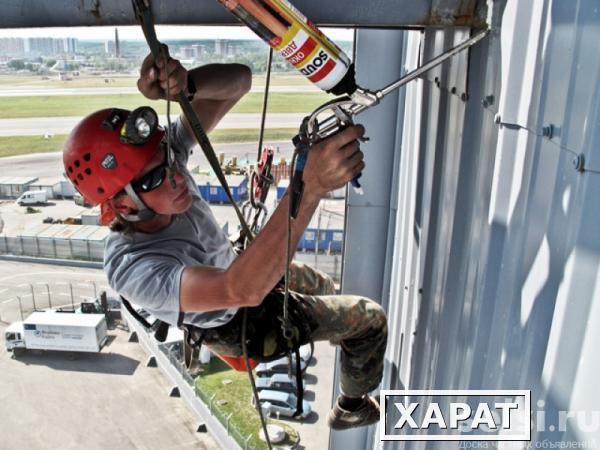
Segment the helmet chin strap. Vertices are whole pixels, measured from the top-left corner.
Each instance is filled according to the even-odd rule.
[[[150,220],[156,217],[157,213],[151,209],[146,206],[142,200],[137,194],[132,187],[129,182],[124,188],[125,191],[135,204],[138,210],[136,214],[120,214],[122,218],[130,222],[136,222]]]

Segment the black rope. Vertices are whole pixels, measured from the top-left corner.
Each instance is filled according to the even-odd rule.
[[[273,449],[267,429],[267,425],[265,420],[260,402],[258,393],[249,360],[246,337],[247,325],[247,308],[243,308],[243,315],[241,337],[241,343],[246,366],[247,372],[249,376],[256,407],[260,418],[263,431],[269,450]]]
[[[290,274],[292,254],[291,246],[292,224],[292,219],[294,215],[292,197],[291,191],[288,187],[288,202],[289,208],[287,220],[287,234],[286,257],[284,285],[283,317],[282,328],[283,336],[287,339],[291,338],[290,333],[289,305],[289,294]],[[294,151],[290,167],[290,186],[294,174],[298,152],[298,147],[296,147]]]
[[[263,99],[263,103],[260,129],[258,145],[257,162],[261,160],[262,149],[266,116],[268,101],[270,85],[271,70],[273,50],[270,46],[268,55],[265,85],[265,90]]]
[[[273,49],[269,47],[266,72],[264,97],[263,98],[263,102],[261,120],[261,125],[259,131],[259,136],[257,154],[257,160],[255,172],[256,176],[255,178],[257,183],[262,181],[263,185],[263,189],[269,189],[271,184],[267,184],[266,180],[262,179],[262,174],[258,172],[258,165],[262,158],[262,149],[264,137],[264,133],[270,86]],[[250,228],[254,233],[256,230],[261,212],[261,208],[257,208],[255,215]],[[254,187],[251,182],[250,188],[252,191],[249,195],[254,196]]]

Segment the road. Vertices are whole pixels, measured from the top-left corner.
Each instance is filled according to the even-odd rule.
[[[62,152],[56,152],[54,153],[44,153],[25,155],[6,157],[0,158],[0,174],[13,174],[21,176],[52,177],[61,175],[64,171],[62,164]],[[257,144],[253,143],[233,143],[229,144],[214,144],[215,153],[225,153],[226,158],[237,157],[241,164],[245,163],[247,158],[252,163],[256,162],[257,150]],[[278,141],[276,142],[266,142],[275,147],[275,162],[278,162],[280,158],[286,158],[290,161],[293,149],[290,141]],[[209,165],[206,160],[200,148],[196,147],[191,156],[188,167],[192,168],[198,165],[202,171],[208,169]]]
[[[20,319],[19,299],[20,297],[22,310],[25,317],[34,310],[34,304],[37,309],[70,305],[71,301],[71,287],[73,290],[73,301],[78,304],[83,298],[93,298],[94,294],[104,290],[108,290],[106,277],[103,271],[99,269],[92,269],[0,261],[0,321],[6,324]]]
[[[135,94],[139,93],[138,89],[134,86],[130,87],[112,87],[108,88],[104,87],[76,88],[54,88],[34,87],[20,88],[8,86],[0,86],[0,97],[42,96],[84,95],[104,95],[127,94]],[[322,92],[316,86],[310,85],[305,86],[270,86],[269,92],[284,92],[288,93],[309,92]],[[257,86],[252,88],[250,92],[260,93],[264,92],[264,86]],[[132,80],[132,84],[136,83]]]
[[[79,121],[82,117],[53,117],[51,118],[41,117],[39,118],[26,118],[0,119],[0,136],[37,135],[42,136],[47,133],[54,134],[68,134]],[[257,113],[232,113],[225,116],[218,125],[216,129],[228,129],[233,128],[256,129],[260,128],[261,115]],[[270,128],[298,128],[305,114],[299,113],[274,113],[267,115],[265,127]],[[167,123],[166,116],[160,116],[159,118],[161,125]]]

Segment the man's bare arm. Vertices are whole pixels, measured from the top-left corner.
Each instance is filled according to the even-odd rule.
[[[289,196],[285,195],[267,224],[249,247],[226,270],[201,266],[188,266],[183,272],[180,288],[180,306],[183,312],[197,312],[244,306],[257,306],[284,274],[287,245],[287,220],[289,208]],[[357,140],[364,134],[362,126],[353,126],[317,144],[310,150],[304,173],[304,193],[297,218],[292,221],[291,249],[295,249],[300,238],[322,198],[329,192],[343,186],[362,171],[364,167],[363,156]],[[221,119],[250,88],[251,76],[249,69],[242,65],[229,65],[215,64],[201,67],[191,71],[197,90],[191,103],[206,131],[212,130]],[[148,99],[166,98],[167,78],[170,98],[175,98],[179,92],[187,87],[187,71],[175,60],[169,60],[165,70],[161,61],[155,63],[150,54],[142,66],[138,88]]]
[[[209,272],[203,267],[188,267],[183,272],[180,290],[180,304],[182,311],[204,311],[239,306],[257,306],[284,274],[286,256],[289,196],[285,195],[266,225],[251,244],[231,265],[227,270]],[[330,138],[314,146],[310,151],[304,174],[305,189],[297,218],[292,221],[291,249],[295,249],[300,238],[322,198],[329,192],[343,186],[362,171],[364,167],[363,157],[357,139],[363,136],[364,130],[361,126],[353,126]]]
[[[213,130],[226,113],[230,111],[233,107],[251,88],[252,76],[250,69],[246,66],[241,64],[211,64],[192,69],[189,73],[195,84],[196,90],[191,103],[206,133]],[[186,125],[191,133],[188,122],[184,119]]]
[[[177,100],[178,94],[182,91],[186,92],[188,72],[197,89],[191,101],[192,107],[196,113],[206,133],[213,129],[228,111],[250,90],[252,79],[251,71],[247,66],[240,64],[210,64],[187,71],[178,60],[169,58],[165,67],[165,62],[162,58],[156,61],[150,53],[145,59],[140,70],[140,77],[138,81],[138,88],[143,95],[152,100],[165,99]],[[191,136],[192,132],[188,122],[184,116],[183,121]]]

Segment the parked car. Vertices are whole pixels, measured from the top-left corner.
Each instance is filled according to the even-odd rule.
[[[281,358],[270,362],[262,363],[258,364],[255,369],[257,377],[267,377],[272,375],[276,373],[281,373],[288,374],[288,357],[283,357]],[[300,362],[301,371],[304,372],[307,366],[307,364],[301,357]],[[296,364],[295,356],[293,353],[292,358],[292,370],[295,370]]]
[[[290,378],[287,373],[277,373],[267,377],[258,377],[255,381],[257,390],[274,390],[284,392],[297,393],[297,388],[296,379],[293,377]]]
[[[302,345],[299,349],[300,359],[307,365],[309,364],[311,359],[312,359],[314,350],[314,344],[304,344],[306,345]]]
[[[279,415],[287,417],[293,417],[296,411],[297,401],[297,397],[291,393],[269,390],[263,390],[258,393],[260,404],[265,414],[270,415],[279,413]],[[303,411],[299,418],[305,419],[310,415],[312,411],[309,403],[304,400],[302,404],[303,408]],[[252,395],[252,403],[254,406],[254,398]]]

